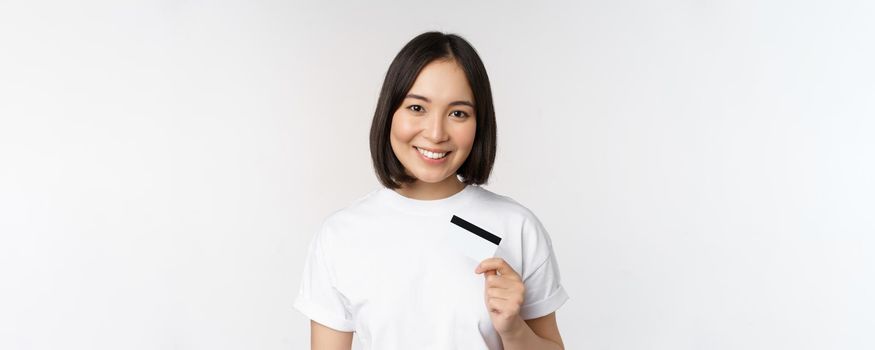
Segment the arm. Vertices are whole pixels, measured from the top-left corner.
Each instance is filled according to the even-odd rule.
[[[524,349],[564,350],[564,345],[560,336],[554,312],[545,316],[525,321],[526,326],[518,327],[516,332],[501,336],[505,350]]]
[[[353,332],[344,332],[335,330],[311,320],[311,350],[350,350],[352,345]]]
[[[565,350],[560,336],[554,312],[541,317],[524,321],[519,313],[525,297],[525,286],[520,276],[501,257],[493,257],[483,260],[474,271],[478,274],[484,273],[485,279],[485,295],[486,303],[494,328],[500,334],[505,350],[522,349]]]

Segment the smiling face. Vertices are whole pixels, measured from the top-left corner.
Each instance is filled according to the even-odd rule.
[[[473,93],[464,72],[455,61],[437,60],[426,65],[419,74],[410,90],[393,116],[390,134],[390,143],[395,154],[408,173],[417,179],[415,185],[430,184],[447,184],[447,182],[459,182],[455,175],[457,170],[464,162],[472,149],[476,130],[476,120]]]

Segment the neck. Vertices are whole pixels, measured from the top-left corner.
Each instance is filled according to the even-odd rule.
[[[412,183],[402,184],[401,188],[394,190],[398,193],[409,198],[421,200],[435,200],[449,197],[463,190],[466,185],[455,176],[450,176],[446,179],[437,183],[429,183],[418,180]]]

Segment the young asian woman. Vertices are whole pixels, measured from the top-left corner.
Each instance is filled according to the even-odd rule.
[[[303,279],[295,307],[311,319],[311,348],[316,349],[350,349],[354,332],[367,349],[564,349],[554,312],[569,298],[560,282],[558,264],[549,235],[533,212],[515,200],[480,187],[488,180],[496,155],[496,124],[490,85],[483,62],[472,46],[459,35],[429,32],[418,35],[405,45],[392,62],[384,80],[370,132],[370,147],[374,168],[382,187],[330,214],[310,244]],[[478,225],[503,234],[495,256],[476,262],[464,256],[447,243],[446,235],[461,234],[448,220],[459,213]]]

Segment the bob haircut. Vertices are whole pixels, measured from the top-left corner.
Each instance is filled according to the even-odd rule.
[[[476,119],[476,132],[471,152],[456,172],[466,184],[483,184],[487,182],[493,166],[496,153],[496,123],[490,85],[484,65],[473,47],[464,39],[457,35],[432,31],[420,34],[407,43],[396,56],[389,67],[384,80],[370,130],[370,150],[375,171],[381,183],[388,188],[400,188],[402,183],[412,183],[417,179],[408,174],[392,150],[389,138],[393,116],[403,101],[424,66],[436,60],[455,61],[464,72],[473,93]]]

